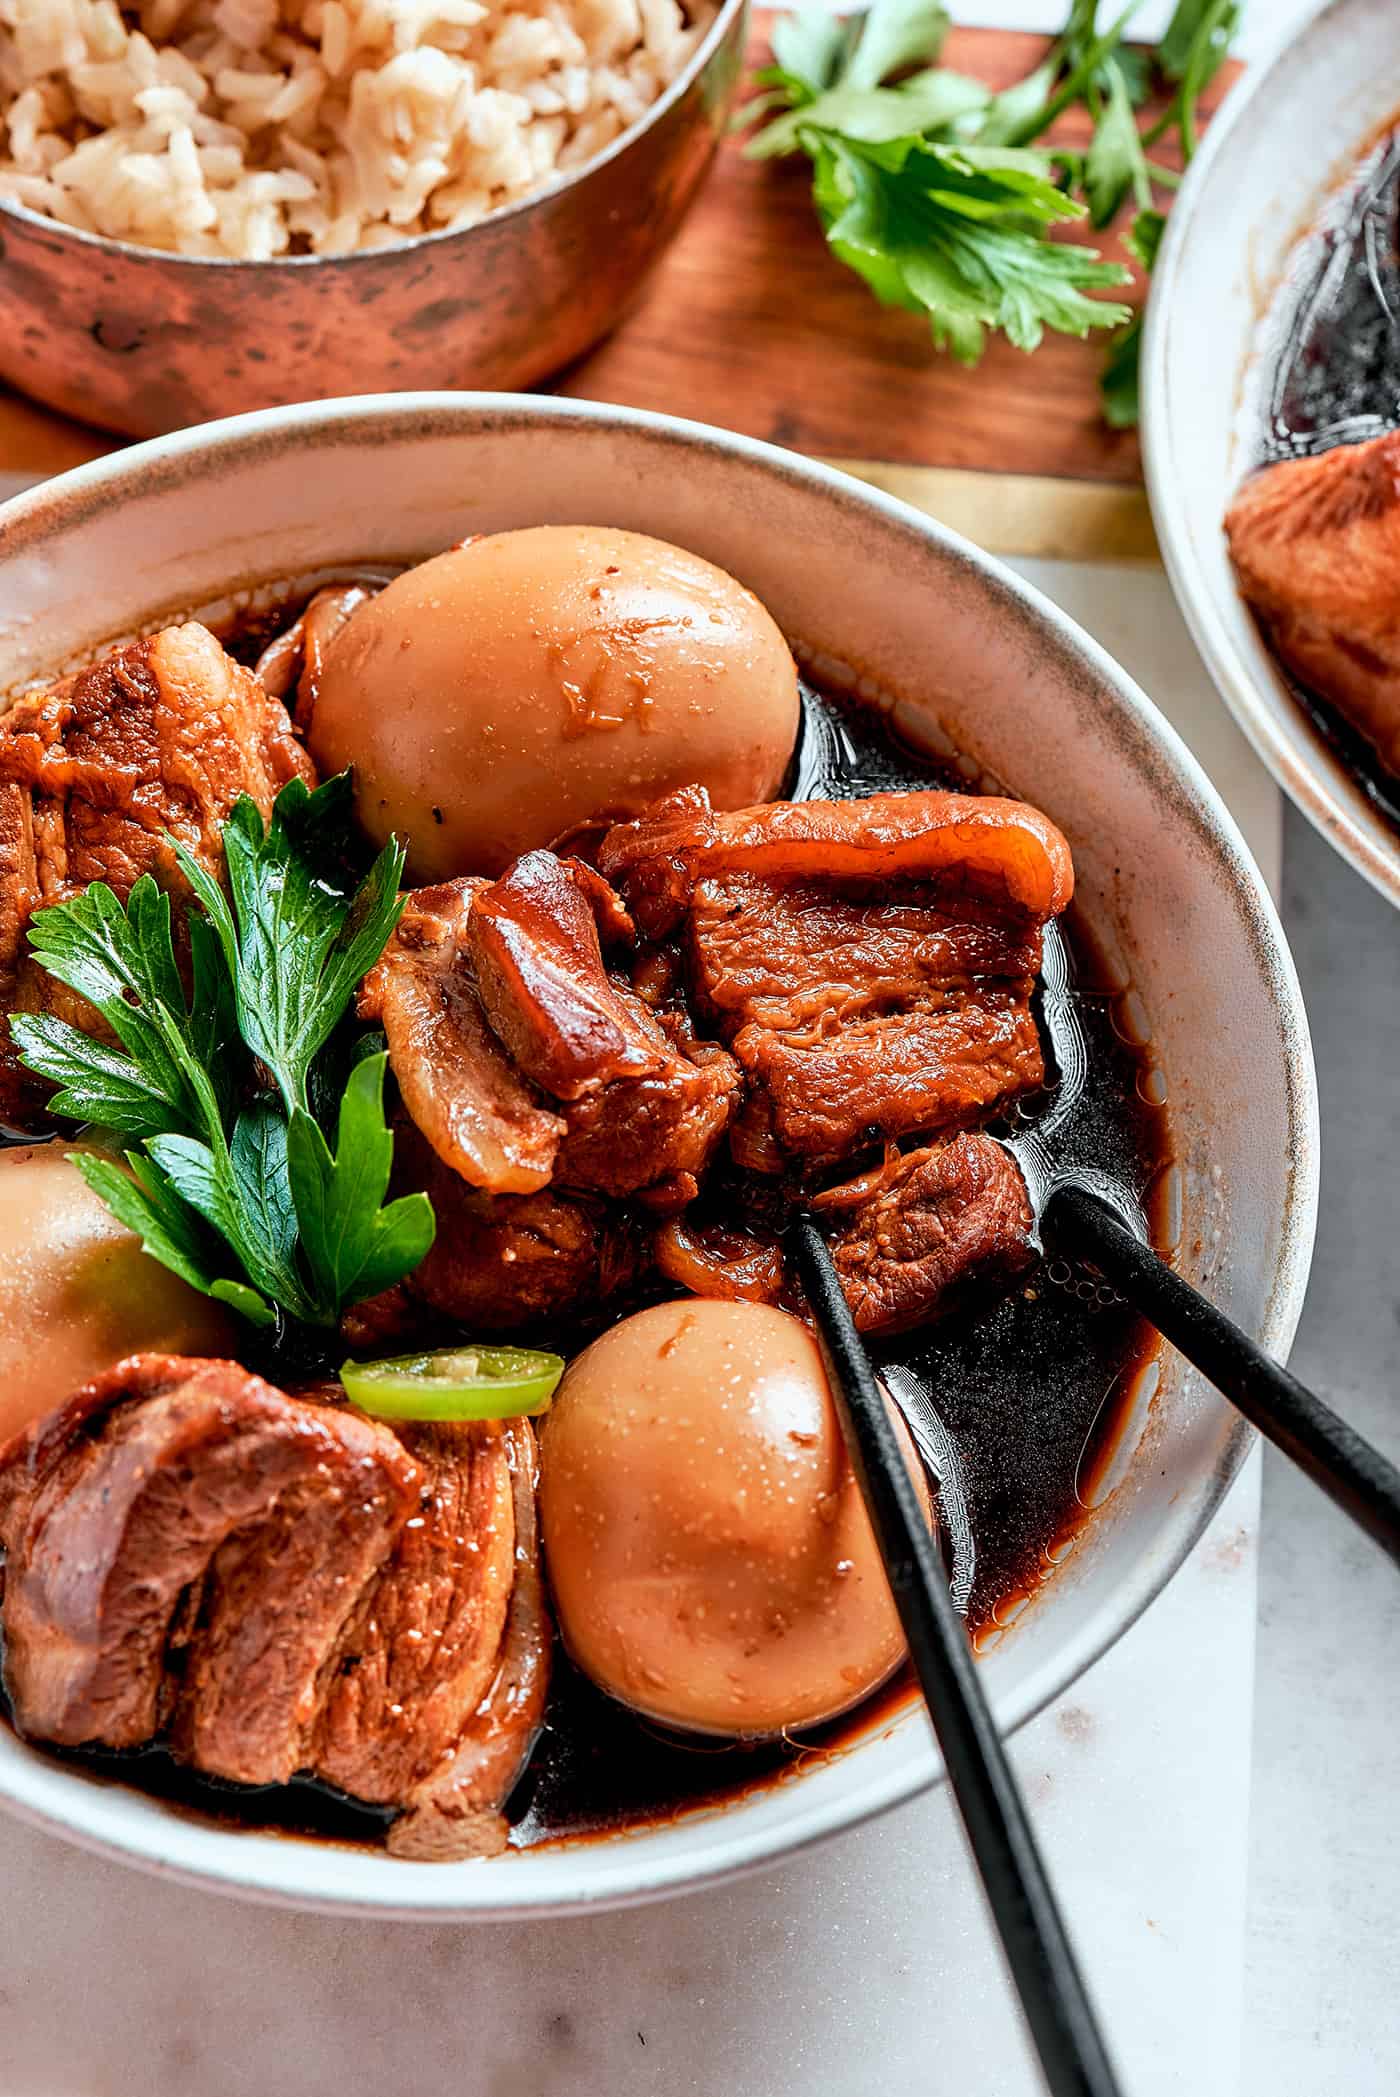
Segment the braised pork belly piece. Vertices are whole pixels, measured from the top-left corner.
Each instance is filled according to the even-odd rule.
[[[29,954],[24,933],[34,910],[72,898],[94,880],[106,881],[123,901],[144,873],[181,901],[189,895],[171,840],[176,839],[213,873],[223,875],[220,826],[241,794],[249,794],[267,818],[279,788],[294,776],[315,776],[283,707],[198,624],[191,621],[124,646],[94,665],[44,690],[22,696],[0,718],[0,1012],[52,1012],[93,1033],[103,1030],[92,1007],[41,969]],[[48,1089],[17,1062],[6,1023],[0,1053],[0,1119],[14,1126],[32,1125]]]
[[[1239,586],[1283,662],[1314,692],[1332,704],[1374,747],[1385,768],[1400,776],[1400,430],[1368,441],[1269,466],[1244,485],[1226,517],[1226,534]]]
[[[390,1853],[432,1861],[499,1852],[507,1834],[500,1810],[523,1768],[544,1718],[552,1634],[543,1592],[535,1523],[536,1447],[528,1422],[508,1421],[404,1425],[398,1436],[420,1472],[417,1508],[400,1529],[387,1561],[361,1594],[336,1646],[314,1730],[311,1767],[353,1797],[400,1808],[386,1836]]]
[[[129,1748],[159,1739],[200,1772],[248,1784],[282,1783],[301,1771],[362,1799],[399,1808],[388,1842],[401,1855],[469,1855],[501,1848],[506,1837],[500,1809],[528,1755],[544,1711],[550,1632],[540,1590],[533,1512],[536,1455],[528,1425],[513,1421],[390,1428],[317,1396],[290,1397],[232,1363],[146,1355],[121,1363],[0,1452],[0,1542],[5,1552],[5,1683],[19,1731],[60,1745]]]
[[[1020,1169],[1005,1148],[983,1134],[964,1132],[947,1143],[893,1154],[886,1164],[852,1182],[816,1195],[811,1207],[833,1229],[830,1242],[833,1259],[858,1329],[873,1335],[898,1333],[948,1314],[975,1292],[1010,1282],[1029,1267],[1034,1257],[1034,1218]]]
[[[380,961],[365,979],[357,998],[360,1017],[383,1026],[393,1072],[408,1114],[442,1163],[472,1187],[498,1194],[530,1193],[548,1185],[565,1128],[562,1115],[550,1109],[518,1070],[490,1027],[477,987],[466,938],[473,902],[488,883],[464,879],[414,891],[407,897],[400,922]]]
[[[682,921],[699,878],[749,873],[780,882],[792,879],[881,882],[904,878],[942,881],[947,893],[965,892],[993,909],[1041,923],[1066,908],[1074,890],[1069,846],[1044,814],[1024,802],[940,791],[877,794],[852,800],[780,802],[716,814],[704,789],[694,785],[668,796],[635,821],[613,826],[597,853],[600,872],[619,889],[639,924],[653,937],[662,937]]]
[[[144,1355],[117,1366],[0,1453],[0,1539],[5,1549],[6,1683],[21,1732],[67,1745],[138,1746],[179,1720],[193,1753],[217,1774],[256,1783],[286,1779],[301,1764],[319,1670],[359,1590],[387,1552],[415,1500],[416,1470],[391,1432],[357,1416],[301,1406],[232,1363]],[[243,1609],[268,1582],[253,1542],[295,1544],[299,1580],[270,1586],[258,1611]],[[242,1702],[247,1707],[229,1738],[220,1719]]]
[[[698,1182],[731,1117],[740,1083],[732,1059],[715,1047],[687,1054],[622,975],[608,973],[603,958],[604,939],[625,958],[635,944],[635,927],[608,884],[582,862],[541,851],[528,854],[476,899],[466,934],[479,992],[492,1027],[527,1077],[561,1105],[567,1128],[554,1165],[557,1183],[619,1197],[636,1195],[653,1207],[679,1207],[695,1196]]]
[[[1030,1001],[1040,963],[1043,924],[1067,904],[1073,887],[1068,847],[1047,819],[1020,803],[935,793],[879,796],[850,802],[782,804],[715,816],[701,790],[691,789],[608,835],[598,860],[651,936],[682,935],[688,982],[698,1013],[722,1035],[748,1081],[748,1098],[730,1138],[737,1161],[756,1170],[833,1166],[875,1140],[934,1134],[984,1121],[1044,1081],[1043,1059]]]
[[[397,933],[360,991],[359,1014],[382,1024],[404,1107],[415,1128],[401,1133],[395,1184],[427,1190],[440,1220],[435,1246],[392,1306],[378,1305],[355,1329],[383,1334],[411,1325],[412,1302],[477,1330],[507,1330],[605,1301],[634,1279],[644,1263],[642,1235],[623,1202],[665,1213],[690,1201],[738,1103],[739,1073],[723,1048],[694,1041],[681,1015],[656,1015],[621,972],[636,942],[632,922],[607,884],[583,863],[538,851],[527,855],[495,883],[466,879],[410,893]]]
[[[406,1108],[441,1160],[470,1185],[492,1195],[534,1192],[551,1184],[674,1207],[689,1199],[731,1115],[739,1084],[732,1060],[714,1048],[693,1062],[618,971],[605,967],[602,942],[625,949],[635,941],[631,922],[606,884],[584,864],[538,851],[527,855],[495,883],[463,880],[412,893],[396,935],[360,993],[360,1013],[384,1024],[392,1064]]]
[[[529,1195],[491,1195],[473,1187],[441,1161],[413,1127],[400,1127],[396,1137],[396,1187],[424,1189],[432,1201],[439,1228],[428,1255],[396,1291],[352,1312],[346,1335],[357,1349],[412,1330],[426,1312],[470,1332],[507,1332],[568,1317],[582,1308],[606,1305],[637,1279],[647,1263],[646,1234],[638,1219],[625,1207],[594,1196],[547,1187]]]

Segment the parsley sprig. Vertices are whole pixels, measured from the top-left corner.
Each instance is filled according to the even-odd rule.
[[[264,1327],[286,1318],[308,1326],[333,1326],[344,1308],[391,1285],[418,1264],[433,1240],[433,1209],[422,1193],[386,1202],[394,1146],[382,1104],[387,1058],[372,1035],[347,1045],[339,1037],[355,988],[382,951],[399,918],[403,849],[388,845],[357,885],[349,874],[351,784],[343,774],[312,792],[299,780],[282,789],[267,825],[251,798],[240,798],[222,829],[232,902],[203,866],[176,845],[196,902],[187,912],[188,992],[177,961],[170,898],[143,876],[124,904],[100,881],[70,901],[34,913],[27,936],[42,967],[97,1007],[121,1046],[113,1048],[53,1015],[14,1015],[10,1026],[26,1066],[57,1084],[51,1111],[129,1140],[123,1160],[91,1150],[73,1154],[75,1164],[120,1220],[140,1235],[147,1252],[199,1289]]]
[[[993,330],[1030,352],[1048,329],[1081,337],[1100,327],[1116,330],[1103,382],[1105,414],[1118,426],[1136,421],[1139,320],[1124,304],[1098,295],[1129,281],[1131,270],[1086,245],[1058,241],[1055,229],[1078,219],[1104,229],[1131,198],[1136,212],[1124,246],[1149,272],[1165,220],[1156,195],[1180,176],[1149,156],[1153,144],[1174,130],[1186,161],[1196,149],[1199,98],[1223,63],[1242,13],[1242,0],[1180,0],[1154,53],[1128,46],[1124,35],[1142,0],[1129,0],[1106,29],[1099,28],[1100,0],[1072,0],[1066,24],[1042,64],[1000,94],[938,63],[950,20],[939,0],[875,0],[866,13],[839,18],[817,9],[782,18],[772,30],[773,65],[757,74],[758,96],[739,114],[740,127],[764,120],[744,149],[754,159],[804,152],[812,163],[814,204],[833,252],[864,279],[880,301],[926,315],[936,345],[975,365]],[[1075,104],[1086,107],[1095,127],[1087,152],[1044,142],[1052,124]],[[1144,130],[1137,114],[1158,81],[1173,90],[1163,115]]]

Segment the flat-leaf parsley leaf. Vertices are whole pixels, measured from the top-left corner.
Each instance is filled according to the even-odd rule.
[[[268,823],[247,796],[236,804],[222,829],[232,902],[204,866],[176,847],[195,900],[184,916],[190,966],[181,975],[169,897],[143,876],[123,904],[103,882],[64,903],[33,913],[28,940],[42,967],[94,1005],[117,1039],[114,1047],[51,1015],[14,1015],[10,1025],[24,1063],[59,1086],[50,1109],[129,1143],[121,1158],[95,1149],[73,1153],[73,1162],[122,1222],[139,1234],[148,1253],[194,1286],[264,1326],[285,1318],[310,1326],[333,1326],[346,1306],[388,1287],[418,1264],[433,1241],[434,1213],[423,1193],[386,1202],[394,1143],[382,1106],[386,1059],[375,1036],[330,1052],[359,982],[379,957],[399,918],[403,849],[389,844],[358,884],[349,876],[351,802],[348,774],[311,791],[299,780],[282,789]],[[335,1110],[334,1154],[317,1116]]]
[[[1106,418],[1116,426],[1136,422],[1140,316],[1103,294],[1130,280],[1130,268],[1083,244],[1057,238],[1065,222],[1085,219],[1101,230],[1131,201],[1137,208],[1126,252],[1149,273],[1164,220],[1155,195],[1180,181],[1178,172],[1148,156],[1156,140],[1174,131],[1186,162],[1196,149],[1200,96],[1223,64],[1242,13],[1241,0],[1179,0],[1156,51],[1129,46],[1124,37],[1142,0],[1128,0],[1101,30],[1099,0],[1072,0],[1061,33],[1037,68],[999,93],[940,64],[949,16],[934,0],[878,0],[864,13],[839,19],[816,7],[778,20],[772,33],[773,65],[755,76],[759,94],[738,116],[751,159],[804,153],[811,162],[814,204],[833,254],[862,277],[879,300],[926,316],[936,345],[974,365],[993,331],[1032,351],[1048,330],[1082,337],[1101,327],[1115,330],[1102,383]],[[1046,137],[1057,118],[1078,105],[1093,123],[1088,150],[1074,150]],[[1163,113],[1149,125],[1138,114],[1154,87],[1169,96]]]

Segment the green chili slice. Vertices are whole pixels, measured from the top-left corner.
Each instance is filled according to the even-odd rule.
[[[349,1360],[341,1367],[340,1380],[355,1407],[380,1419],[412,1421],[474,1421],[540,1414],[547,1409],[566,1364],[553,1353],[512,1347],[464,1345],[456,1348],[367,1362]]]

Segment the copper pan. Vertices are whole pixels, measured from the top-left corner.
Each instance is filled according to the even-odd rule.
[[[527,388],[562,368],[615,327],[676,232],[712,161],[733,101],[744,51],[747,0],[721,0],[717,18],[680,75],[636,127],[559,185],[462,230],[420,237],[393,248],[333,257],[284,257],[259,263],[177,256],[79,232],[15,205],[0,203],[0,380],[82,421],[137,437],[150,436],[245,410],[374,392],[467,387],[489,390]]]

